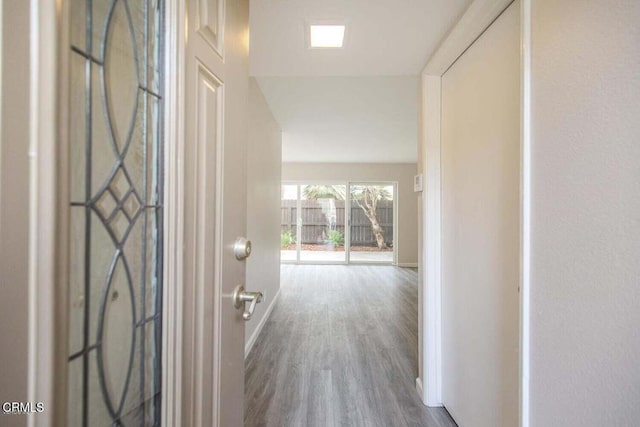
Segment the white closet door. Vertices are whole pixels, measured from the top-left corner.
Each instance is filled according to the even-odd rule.
[[[442,202],[443,358],[443,403],[461,427],[518,426],[519,222],[519,192],[520,172],[519,149],[520,127],[520,5],[516,0],[442,77]]]

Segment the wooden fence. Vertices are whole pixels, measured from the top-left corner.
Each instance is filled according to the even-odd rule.
[[[301,215],[302,225],[301,236],[303,244],[314,244],[326,242],[328,230],[336,230],[345,235],[345,201],[337,200],[301,200]],[[376,246],[376,241],[371,228],[371,223],[363,211],[356,202],[352,202],[351,211],[351,246]],[[384,231],[385,241],[389,246],[393,246],[393,201],[379,201],[377,208],[377,218]],[[296,200],[282,200],[281,205],[281,232],[291,231],[296,236],[297,214]]]

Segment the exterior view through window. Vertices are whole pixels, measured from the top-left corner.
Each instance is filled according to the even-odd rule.
[[[395,240],[394,223],[395,183],[381,183],[315,184],[286,184],[282,186],[281,209],[281,262],[318,263],[385,263],[390,264],[394,262]]]
[[[350,260],[354,262],[381,262],[392,263],[394,247],[394,185],[374,185],[360,184],[350,186],[350,199],[351,203],[350,212],[351,217],[350,226]]]

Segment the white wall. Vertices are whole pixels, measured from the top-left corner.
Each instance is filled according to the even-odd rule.
[[[413,192],[413,178],[417,170],[417,165],[413,163],[394,164],[390,163],[282,163],[282,181],[317,181],[321,180],[332,181],[398,181],[398,228],[397,257],[398,265],[405,266],[417,266],[418,260],[418,195]]]
[[[640,28],[640,1],[556,0],[533,0],[532,5],[532,200],[531,353],[531,425],[543,427],[568,426],[636,426],[640,424]]]
[[[252,242],[252,255],[247,259],[246,288],[251,291],[262,291],[266,298],[262,303],[257,305],[253,318],[245,324],[245,342],[248,348],[252,345],[259,332],[269,308],[280,288],[280,203],[281,150],[282,133],[273,116],[255,79],[250,77],[249,94],[249,128],[247,166],[247,236]]]
[[[8,401],[27,401],[28,303],[28,274],[29,206],[28,202],[29,186],[29,162],[28,158],[29,138],[29,21],[29,1],[5,1],[0,4],[2,20],[0,27],[2,33],[2,81],[0,148],[0,334],[2,338],[0,354],[0,403]],[[16,415],[5,415],[0,412],[0,426],[26,426],[26,416]]]
[[[441,164],[442,194],[442,397],[444,405],[461,427],[517,426],[518,422],[518,295],[519,273],[520,79],[520,8],[517,0],[485,32],[442,77]]]

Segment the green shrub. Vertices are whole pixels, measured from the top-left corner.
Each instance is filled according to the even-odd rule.
[[[328,241],[336,246],[342,246],[344,243],[344,238],[343,233],[337,230],[329,230],[327,233]]]
[[[285,232],[281,233],[281,248],[283,249],[287,249],[291,247],[295,242],[296,240],[294,235],[292,231],[290,230]]]

